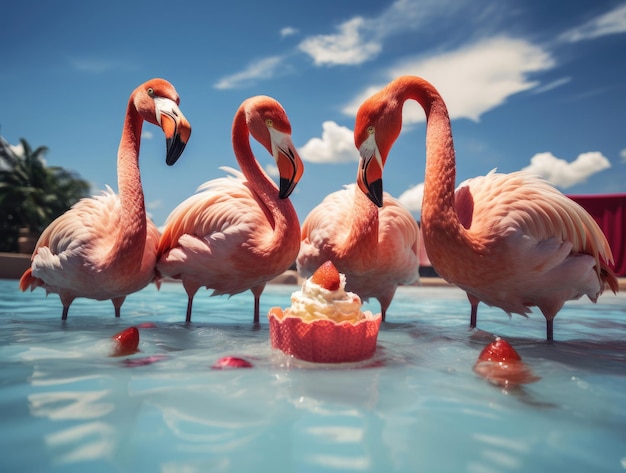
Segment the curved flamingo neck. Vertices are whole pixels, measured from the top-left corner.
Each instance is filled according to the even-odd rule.
[[[112,250],[111,258],[115,261],[123,261],[126,265],[130,261],[135,261],[140,265],[143,255],[147,232],[145,203],[141,182],[139,166],[140,134],[142,130],[143,120],[135,108],[131,97],[129,101],[118,152],[117,166],[118,188],[121,209],[120,218],[120,225],[116,243]]]
[[[402,87],[401,97],[404,101],[410,98],[418,101],[423,108],[427,117],[426,140],[426,162],[424,191],[421,215],[422,232],[429,258],[442,277],[447,278],[449,264],[454,264],[471,243],[466,230],[459,221],[455,207],[455,184],[456,174],[455,154],[450,121],[446,105],[438,92],[431,84],[420,78],[413,78]]]
[[[454,199],[456,172],[455,154],[452,133],[447,108],[441,96],[433,86],[422,79],[414,78],[408,82],[400,85],[400,103],[402,104],[409,99],[416,100],[423,108],[427,117],[426,140],[426,165],[424,191],[422,207],[422,220],[436,219],[441,221],[442,212],[457,222]]]
[[[250,135],[246,120],[246,115],[244,107],[240,107],[235,117],[232,130],[232,139],[235,156],[242,172],[246,178],[250,187],[257,196],[259,204],[274,229],[273,236],[267,243],[267,248],[277,248],[285,238],[286,234],[295,230],[296,238],[299,242],[299,225],[291,225],[290,222],[298,222],[295,210],[289,199],[278,199],[278,188],[261,167],[251,148],[249,139]]]
[[[359,188],[355,186],[354,195],[354,201],[351,216],[350,228],[343,243],[343,245],[337,253],[338,258],[349,257],[353,262],[358,254],[362,254],[366,260],[370,261],[371,257],[375,255],[378,251],[379,223],[379,209]]]

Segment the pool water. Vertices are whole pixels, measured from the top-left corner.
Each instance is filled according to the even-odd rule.
[[[153,285],[127,298],[120,319],[114,319],[112,303],[77,299],[70,308],[68,320],[62,323],[59,297],[39,289],[31,293],[19,293],[16,280],[0,280],[0,471],[121,472],[369,472],[626,472],[626,295],[604,294],[596,305],[587,300],[568,302],[554,322],[555,343],[545,342],[545,319],[536,311],[527,319],[480,305],[477,330],[469,330],[469,305],[463,291],[447,287],[400,287],[388,311],[388,322],[381,326],[376,355],[366,362],[340,365],[318,365],[295,360],[270,347],[267,317],[263,317],[259,328],[252,325],[252,294],[215,298],[202,291],[196,295],[192,325],[183,324],[187,298],[181,284],[165,283],[158,292]],[[480,352],[497,334],[510,342],[540,381],[505,390],[480,378],[471,370]],[[126,357],[109,357],[112,335],[132,325],[140,326],[140,353]],[[269,285],[260,301],[263,315],[273,306],[287,307],[295,286]],[[252,369],[211,370],[211,365],[228,354],[253,362]],[[379,311],[375,301],[365,307]]]

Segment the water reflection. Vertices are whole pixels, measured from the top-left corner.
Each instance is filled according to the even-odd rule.
[[[624,387],[623,300],[618,304],[576,306],[561,313],[560,340],[550,345],[538,337],[545,327],[545,320],[512,318],[485,308],[480,332],[467,330],[467,301],[463,294],[421,292],[421,288],[402,288],[390,308],[389,321],[382,327],[376,356],[366,363],[342,366],[320,366],[294,360],[270,348],[266,323],[253,330],[249,319],[250,295],[228,299],[198,298],[198,321],[187,327],[180,321],[186,295],[181,287],[171,285],[155,297],[153,292],[129,297],[122,321],[111,317],[109,304],[83,304],[84,310],[62,326],[58,319],[58,301],[34,297],[22,313],[17,303],[0,320],[0,366],[3,436],[11,441],[0,463],[0,471],[159,471],[163,472],[248,471],[297,472],[336,471],[544,471],[554,466],[571,471],[610,471],[622,467],[626,396]],[[481,379],[471,370],[480,351],[494,333],[507,337],[541,380],[520,390],[504,392]],[[108,358],[107,339],[125,327],[150,321],[153,328],[141,329],[140,353],[123,359]],[[246,357],[255,367],[244,370],[211,370],[213,362],[225,355]],[[267,289],[263,304],[284,306],[290,291]]]

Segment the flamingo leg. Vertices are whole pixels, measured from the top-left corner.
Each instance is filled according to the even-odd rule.
[[[188,296],[188,302],[186,314],[186,324],[189,324],[191,321],[192,307],[193,303],[193,299],[200,286],[198,283],[192,280],[187,280],[183,279],[183,285]]]
[[[475,328],[477,323],[477,304],[473,304],[471,305],[470,322],[470,328]]]
[[[477,324],[477,309],[480,302],[480,300],[474,296],[469,293],[466,293],[467,296],[471,306],[470,321],[470,328],[475,328]]]
[[[186,314],[186,322],[188,325],[191,321],[191,317],[193,300],[193,295],[189,295],[188,298],[188,302]]]
[[[114,306],[115,314],[115,318],[119,318],[121,314],[121,307],[125,299],[125,295],[121,297],[113,298],[111,300]]]
[[[260,313],[259,315],[260,309],[260,297],[256,296],[254,298],[254,318],[253,320],[254,324],[258,324],[260,321]]]
[[[554,341],[553,340],[553,319],[546,319],[546,332],[547,340],[550,342]]]
[[[61,302],[63,306],[62,317],[62,321],[68,320],[67,319],[69,308],[74,299],[74,296],[70,295],[69,295],[65,292],[63,292],[59,294]]]
[[[259,311],[260,313],[260,297],[264,289],[266,284],[263,283],[258,285],[251,288],[251,292],[253,293],[254,297],[254,313],[253,324],[259,324],[260,322]]]

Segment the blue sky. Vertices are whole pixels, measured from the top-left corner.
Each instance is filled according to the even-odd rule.
[[[73,170],[92,183],[94,194],[109,184],[116,190],[116,154],[128,95],[137,85],[154,76],[171,80],[181,96],[181,108],[194,128],[183,157],[172,168],[165,165],[165,144],[160,129],[146,123],[140,161],[147,206],[156,224],[162,225],[170,211],[205,181],[224,175],[219,166],[236,166],[229,134],[234,113],[243,100],[258,93],[272,96],[282,103],[292,123],[293,139],[305,163],[305,174],[291,198],[301,220],[326,195],[355,180],[358,156],[352,138],[355,111],[364,98],[400,74],[417,74],[432,82],[442,94],[450,111],[457,154],[457,182],[497,169],[504,173],[527,168],[543,175],[567,194],[626,193],[626,1],[585,2],[469,0],[326,1],[298,2],[285,0],[221,2],[218,9],[208,1],[112,1],[96,4],[82,1],[36,2],[26,0],[5,5],[0,33],[0,134],[13,145],[23,136],[33,147],[48,146],[47,163]],[[385,190],[402,199],[418,217],[424,170],[424,115],[416,104],[406,106],[403,132],[390,154],[384,174]],[[261,164],[273,173],[272,160],[262,148],[254,147]]]

